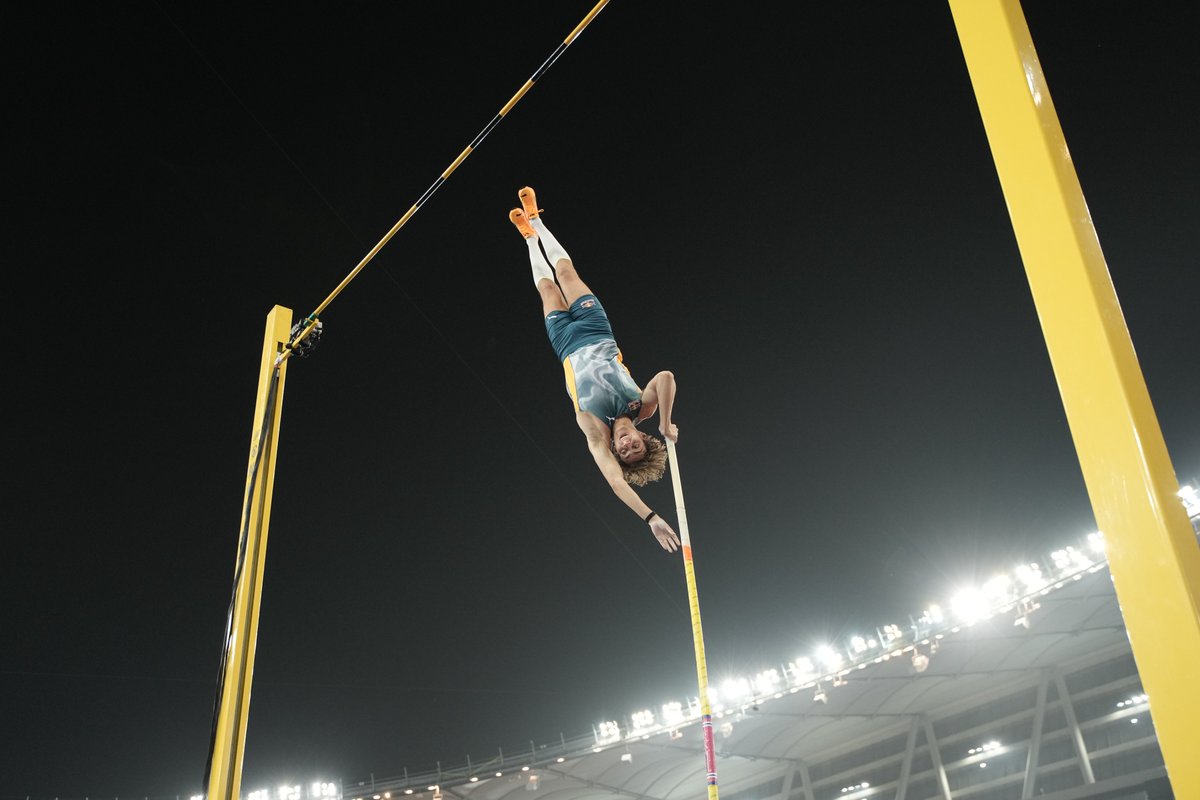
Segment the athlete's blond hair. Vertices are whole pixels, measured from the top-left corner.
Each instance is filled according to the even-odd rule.
[[[622,469],[623,476],[627,483],[636,486],[644,486],[651,482],[658,481],[664,474],[667,462],[667,450],[665,444],[660,440],[641,431],[637,431],[644,443],[646,452],[643,458],[632,464],[627,463],[618,457],[618,461]]]

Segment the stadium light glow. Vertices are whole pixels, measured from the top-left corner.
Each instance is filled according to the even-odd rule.
[[[989,604],[982,592],[973,588],[967,588],[959,591],[951,601],[951,610],[965,625],[971,625],[988,614]]]
[[[620,736],[620,730],[618,722],[609,720],[611,721],[604,721],[599,723],[596,736],[596,743],[601,744],[619,740]]]
[[[665,725],[675,725],[684,721],[684,716],[682,706],[679,702],[671,702],[662,705],[660,711]]]
[[[825,644],[818,647],[816,651],[817,660],[828,670],[835,670],[840,668],[843,662],[843,657],[839,652],[829,645]]]
[[[1131,707],[1137,705],[1143,705],[1148,704],[1148,695],[1144,694],[1135,695],[1125,700],[1120,701],[1116,705],[1117,708]]]
[[[752,682],[752,686],[756,694],[761,695],[771,694],[780,682],[780,677],[778,671],[772,668],[758,673],[754,678]]]
[[[727,699],[732,705],[750,695],[750,683],[744,678],[738,677],[725,680],[721,685],[720,693],[722,698]]]
[[[1185,509],[1190,519],[1200,515],[1200,494],[1194,486],[1186,485],[1181,488],[1177,494],[1183,502]]]
[[[1039,564],[1034,563],[1019,565],[1015,570],[1015,576],[1017,580],[1024,588],[1025,593],[1030,593],[1035,592],[1045,587],[1047,583],[1041,572]]]
[[[655,727],[656,723],[654,712],[648,709],[643,709],[632,714],[631,717],[632,726],[634,731],[643,731]]]

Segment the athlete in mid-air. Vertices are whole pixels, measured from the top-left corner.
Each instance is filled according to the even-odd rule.
[[[509,217],[526,242],[536,286],[540,295],[547,334],[565,373],[567,391],[574,405],[577,424],[585,435],[589,451],[616,496],[645,522],[663,549],[674,553],[681,543],[671,525],[651,509],[631,487],[660,479],[666,467],[667,452],[665,443],[635,427],[658,411],[660,434],[675,443],[679,432],[671,417],[676,391],[675,377],[669,370],[656,373],[643,390],[637,385],[623,361],[606,314],[598,298],[580,278],[569,255],[544,224],[533,188],[524,187],[517,193],[522,206],[511,211]]]

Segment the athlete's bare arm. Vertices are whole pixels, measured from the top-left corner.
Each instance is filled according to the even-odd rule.
[[[672,423],[671,418],[676,390],[676,382],[673,373],[669,371],[663,371],[656,374],[646,386],[642,394],[642,407],[638,421],[649,418],[658,409],[660,419],[659,430],[662,435],[673,442],[678,442],[678,427]]]
[[[607,425],[594,415],[581,411],[576,414],[577,423],[587,439],[587,444],[595,462],[614,493],[627,507],[643,519],[651,512],[651,508],[643,501],[625,480],[621,467],[611,449],[611,434]],[[680,542],[673,528],[659,516],[655,515],[648,524],[652,533],[665,551],[674,552],[679,548]]]

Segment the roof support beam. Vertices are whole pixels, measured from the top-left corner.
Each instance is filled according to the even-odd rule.
[[[1027,764],[1022,795],[1022,800],[1031,800],[1035,790],[1037,770],[1041,745],[1045,712],[1047,704],[1048,674],[1043,672],[1037,688],[1037,695],[1035,711],[1028,753]]]
[[[1060,702],[1064,712],[1080,764],[1081,773],[1086,784],[1095,784],[1095,778],[1090,760],[1082,734],[1064,678],[1061,672],[1056,668],[1053,673]]]
[[[944,800],[953,800],[944,766],[937,743],[932,724],[928,718],[923,716],[921,719],[939,788]]]
[[[896,800],[906,800],[906,796],[914,757],[917,735],[920,725],[920,719],[913,716],[907,737],[905,752],[902,763],[896,796]]]

